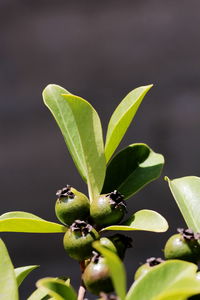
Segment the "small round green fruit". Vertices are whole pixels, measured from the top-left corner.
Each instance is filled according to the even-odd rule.
[[[108,293],[113,291],[113,286],[112,281],[110,277],[110,273],[108,267],[105,262],[105,259],[101,256],[97,254],[95,254],[91,261],[87,266],[84,271],[82,278],[86,288],[92,293],[96,295],[98,295],[102,292]]]
[[[120,194],[116,189],[115,191],[108,194],[103,194],[101,195],[92,202],[90,208],[90,214],[95,224],[96,224],[101,227],[110,225],[117,224],[121,221],[126,211],[126,205],[124,201],[124,196]]]
[[[84,220],[89,216],[90,208],[90,204],[89,200],[87,196],[68,185],[67,186],[57,191],[56,196],[57,194],[58,198],[55,205],[55,212],[57,217],[63,224],[67,225],[71,225],[75,220],[79,219]]]
[[[195,233],[190,229],[178,229],[179,234],[175,234],[170,237],[166,243],[164,249],[164,255],[166,259],[179,259],[188,261],[197,263],[196,262],[200,259],[200,246],[198,240],[200,239],[200,235],[199,233]]]
[[[160,258],[159,258],[152,257],[147,259],[145,264],[141,265],[136,271],[134,276],[134,280],[137,280],[143,276],[151,270],[152,268],[153,267],[163,262],[164,260]]]
[[[64,248],[70,257],[71,257],[76,260],[81,261],[82,261],[90,257],[92,253],[93,249],[92,244],[95,240],[99,239],[99,235],[97,231],[89,224],[88,224],[84,221],[76,220],[68,229],[65,234],[63,240]]]

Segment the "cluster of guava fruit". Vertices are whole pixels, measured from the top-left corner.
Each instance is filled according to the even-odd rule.
[[[116,190],[110,193],[101,195],[91,203],[86,195],[85,195],[69,185],[67,185],[56,192],[57,198],[55,206],[56,217],[66,226],[68,227],[63,240],[64,248],[70,257],[80,262],[84,265],[82,279],[85,286],[91,293],[99,295],[102,292],[108,293],[113,291],[113,287],[109,272],[109,270],[104,258],[98,252],[94,251],[92,245],[95,240],[99,240],[100,244],[112,251],[122,259],[123,259],[127,248],[131,247],[131,238],[124,235],[118,234],[108,237],[100,237],[100,231],[102,227],[117,224],[121,221],[126,211],[126,205],[124,201],[124,197]]]

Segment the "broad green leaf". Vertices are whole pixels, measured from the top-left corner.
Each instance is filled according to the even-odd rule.
[[[168,182],[170,189],[187,225],[189,229],[190,228],[196,232],[200,232],[200,179],[199,177],[191,176],[187,176],[189,177],[184,177],[172,180],[166,177],[165,178]]]
[[[18,292],[17,283],[15,275],[13,266],[11,261],[7,250],[5,245],[1,239],[0,240],[0,299],[3,300],[18,300]]]
[[[90,198],[91,200],[100,194],[103,185],[106,167],[102,132],[101,123],[98,114],[88,102],[77,96],[67,93],[61,87],[54,85],[48,85],[45,89],[43,93],[44,102],[51,111],[59,126],[63,135],[68,148],[75,163],[82,177],[87,181]]]
[[[110,272],[115,291],[121,300],[123,300],[125,299],[126,291],[126,275],[124,266],[122,262],[116,254],[106,248],[102,246],[101,246],[99,242],[94,242],[93,245],[94,248],[98,251],[105,257],[107,265],[108,265]]]
[[[66,284],[63,280],[55,278],[45,278],[40,280],[36,283],[37,287],[44,291],[46,291],[48,294],[49,295],[57,300],[77,300],[77,295],[75,291],[72,287],[71,285]]]
[[[108,125],[106,140],[105,151],[106,161],[108,162],[121,141],[130,124],[136,113],[144,97],[149,90],[153,85],[148,85],[146,86],[142,86],[135,89],[128,94],[121,102],[117,107],[113,114],[112,115]]]
[[[127,295],[126,300],[165,300],[186,300],[189,296],[200,293],[200,286],[199,281],[196,277],[197,265],[185,261],[177,260],[169,260],[159,265],[154,267],[147,273],[139,279],[134,282]]]
[[[137,230],[147,231],[156,232],[163,232],[167,231],[168,227],[168,224],[165,218],[158,213],[152,210],[147,210],[143,209],[133,214],[128,220],[124,222],[120,225],[113,225],[102,229],[101,231],[112,230],[130,231]]]
[[[125,199],[127,199],[133,195],[150,182],[156,179],[160,176],[163,167],[164,161],[164,157],[160,154],[156,153],[145,144],[139,143],[130,145],[115,155],[107,167],[106,176],[103,188],[102,193],[108,193],[116,189],[125,196]]]
[[[14,270],[17,281],[18,288],[20,286],[24,279],[28,276],[30,272],[39,267],[38,265],[34,265],[32,266],[28,266],[15,268]]]
[[[47,221],[29,213],[17,211],[13,212],[9,212],[4,214],[0,216],[0,232],[14,232],[35,233],[61,233],[66,231],[67,227],[64,226],[57,223]]]

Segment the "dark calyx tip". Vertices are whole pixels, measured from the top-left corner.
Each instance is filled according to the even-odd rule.
[[[70,227],[71,230],[74,231],[80,231],[82,234],[82,236],[86,236],[90,231],[91,233],[91,231],[93,227],[89,224],[84,221],[80,220],[76,220]]]
[[[161,258],[150,257],[152,258],[148,258],[146,261],[147,265],[148,263],[150,267],[156,266],[157,265],[165,261]]]
[[[116,203],[118,203],[124,200],[124,196],[119,192],[116,190],[114,190],[114,191],[110,193],[107,195],[106,196],[108,197]]]
[[[177,230],[183,237],[185,239],[189,241],[192,240],[199,240],[200,238],[200,233],[196,233],[191,229],[187,228],[189,229],[177,228]]]
[[[126,211],[126,204],[124,200],[124,195],[123,195],[119,192],[116,190],[114,190],[114,191],[106,195],[107,198],[108,196],[110,200],[110,204],[114,206],[115,207],[123,206],[125,209]]]
[[[69,185],[67,185],[61,189],[60,189],[56,192],[56,196],[57,195],[59,199],[62,198],[67,197],[73,199],[75,195],[74,194],[71,190],[71,186]]]

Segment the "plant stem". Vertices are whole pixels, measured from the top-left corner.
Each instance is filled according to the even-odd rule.
[[[84,300],[85,293],[86,291],[85,287],[81,284],[79,288],[78,295],[78,296],[77,300]]]
[[[81,279],[81,282],[78,293],[78,297],[77,300],[84,300],[84,298],[86,291],[83,281]],[[85,261],[81,261],[80,264],[81,274],[84,272],[85,268]]]

